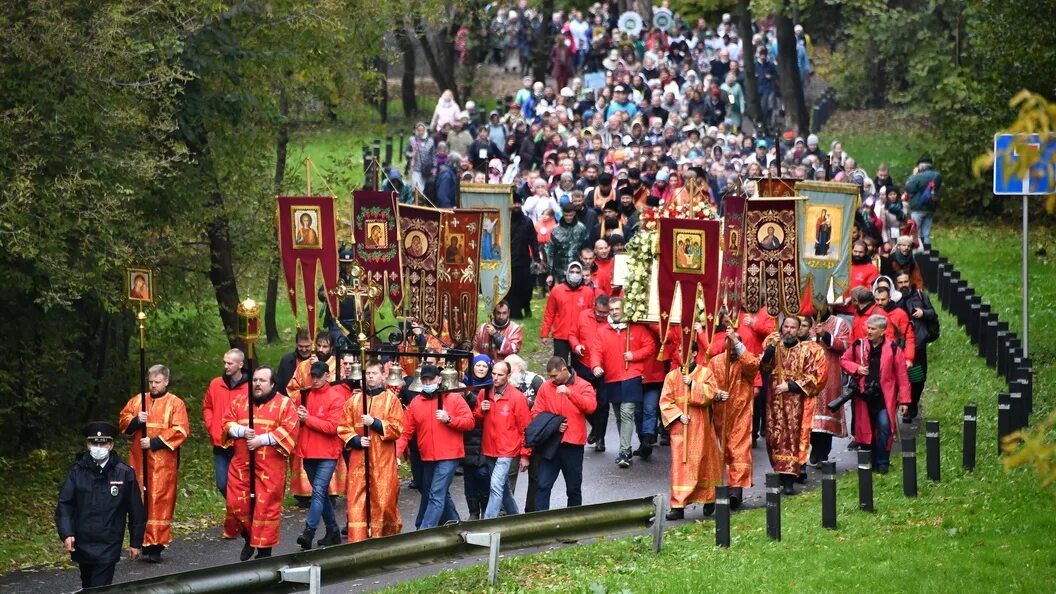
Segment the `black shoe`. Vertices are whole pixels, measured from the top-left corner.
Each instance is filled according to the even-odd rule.
[[[907,412],[906,414],[902,415],[901,422],[904,424],[911,424],[913,421],[915,417]]]
[[[731,488],[729,496],[729,505],[731,511],[735,511],[740,508],[742,501],[743,493],[743,489],[739,487]]]
[[[805,484],[807,482],[808,476],[806,472],[805,471],[801,471],[796,478],[795,481],[801,484]]]
[[[419,487],[416,482],[412,480],[408,485],[408,489],[414,490],[418,490],[420,488]]]
[[[784,495],[795,495],[794,487],[794,483],[795,477],[788,475],[781,475],[782,490]]]
[[[341,533],[341,535],[345,537],[349,536],[348,535],[348,524],[347,524],[342,528]]]
[[[162,562],[160,553],[151,553],[143,555],[144,562],[153,563],[157,564]]]
[[[294,497],[296,501],[299,508],[306,509],[310,507],[311,501],[311,496],[305,496],[295,495]]]
[[[889,465],[880,465],[876,467],[877,474],[878,473],[884,475],[888,474],[889,472]]]
[[[625,469],[630,467],[632,463],[631,458],[632,456],[630,452],[621,452],[616,460],[616,464],[621,468]]]
[[[302,534],[297,538],[296,542],[301,546],[302,550],[311,550],[314,538],[314,531],[307,528],[302,532]]]
[[[659,446],[670,446],[670,436],[666,433],[662,433],[659,439]]]
[[[636,455],[640,456],[644,460],[648,460],[651,456],[653,452],[653,449],[651,445],[641,445]]]
[[[271,557],[272,555],[272,547],[262,547],[257,549],[256,559]]]
[[[847,448],[848,450],[853,451],[859,450],[861,446],[860,445],[857,441],[853,440],[848,444]]]
[[[809,455],[808,464],[811,466],[817,466],[820,462],[817,454],[812,450]]]
[[[239,558],[242,562],[249,561],[247,560],[251,559],[254,553],[254,549],[247,541],[241,550]]]
[[[684,508],[672,508],[665,516],[666,520],[671,521],[675,521],[684,519]]]
[[[318,541],[317,545],[321,547],[331,546],[341,544],[342,540],[340,533],[340,531],[336,531],[332,532],[328,531],[323,538]]]
[[[705,503],[702,507],[702,512],[705,517],[710,516],[714,513],[715,507],[715,503]]]
[[[598,440],[594,447],[595,451],[600,453],[601,452],[605,452],[606,450],[605,442],[603,438],[599,440]]]

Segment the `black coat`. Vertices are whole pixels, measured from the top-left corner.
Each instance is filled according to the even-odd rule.
[[[79,563],[99,564],[116,563],[120,557],[127,520],[131,548],[142,548],[146,518],[135,471],[112,452],[108,461],[102,469],[85,453],[71,466],[60,492],[55,516],[57,532],[61,540],[75,536],[75,550],[72,554],[72,561]]]
[[[514,213],[511,217],[510,226],[511,266],[515,268],[528,267],[533,260],[539,260],[540,253],[536,229],[530,219],[522,213]]]
[[[465,466],[482,466],[486,464],[482,451],[483,422],[477,421],[473,429],[463,433],[464,447],[464,456],[461,463]],[[479,398],[484,397],[479,393],[485,389],[483,388],[479,391],[468,391],[463,394],[464,399],[471,410],[475,410],[478,402]]]
[[[547,412],[541,412],[533,418],[525,431],[525,445],[533,450],[547,460],[552,459],[561,443],[562,434],[558,430],[560,426],[567,418]]]

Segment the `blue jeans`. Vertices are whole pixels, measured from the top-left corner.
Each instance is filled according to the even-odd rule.
[[[449,488],[460,463],[459,458],[454,460],[428,461],[423,462],[423,484],[419,487],[422,497],[418,514],[415,525],[417,529],[431,528],[447,522],[460,520],[454,503],[449,493]]]
[[[336,519],[335,510],[328,493],[330,482],[336,467],[337,459],[304,459],[303,464],[312,487],[311,503],[309,509],[306,522],[306,528],[314,534],[318,526],[321,516],[328,533],[340,532]]]
[[[662,384],[660,383],[647,383],[643,385],[643,399],[642,406],[637,409],[635,413],[635,419],[639,429],[639,441],[644,444],[643,436],[648,435],[655,436],[657,432],[658,406]]]
[[[487,458],[491,468],[490,485],[490,493],[486,510],[483,518],[488,519],[497,517],[501,509],[505,510],[508,515],[514,515],[519,513],[517,505],[509,486],[508,477],[511,465],[519,459],[514,457],[502,457],[498,458]]]
[[[920,211],[911,211],[911,217],[918,226],[921,242],[923,244],[931,245],[931,230],[934,213],[932,212]]]
[[[890,466],[890,451],[887,447],[888,440],[891,435],[891,430],[890,419],[886,409],[882,409],[872,414],[872,424],[873,440],[871,454],[873,467]]]
[[[539,479],[535,511],[545,511],[550,509],[550,495],[559,473],[563,474],[566,486],[566,491],[569,507],[582,506],[582,474],[584,446],[561,443],[551,460],[544,459],[540,460]]]
[[[230,462],[233,456],[234,448],[222,448],[214,445],[213,449],[214,457],[215,480],[217,488],[221,495],[226,498],[226,492]]]

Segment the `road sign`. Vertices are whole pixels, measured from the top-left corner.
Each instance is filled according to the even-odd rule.
[[[1043,140],[1036,134],[1028,137],[1024,136],[1020,141],[1024,143],[1017,146],[1017,134],[996,134],[994,144],[995,161],[994,166],[993,191],[995,195],[1040,195],[1056,193],[1056,137],[1049,137]],[[1041,153],[1041,160],[1029,170],[1028,175],[1011,174],[1024,152]]]

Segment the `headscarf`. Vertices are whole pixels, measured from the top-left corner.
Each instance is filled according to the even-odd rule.
[[[493,365],[492,359],[487,354],[478,354],[473,357],[470,367],[467,370],[463,379],[463,383],[468,387],[470,387],[492,383],[491,373]],[[476,378],[473,372],[478,362],[484,362],[488,365],[488,370],[484,378]]]

